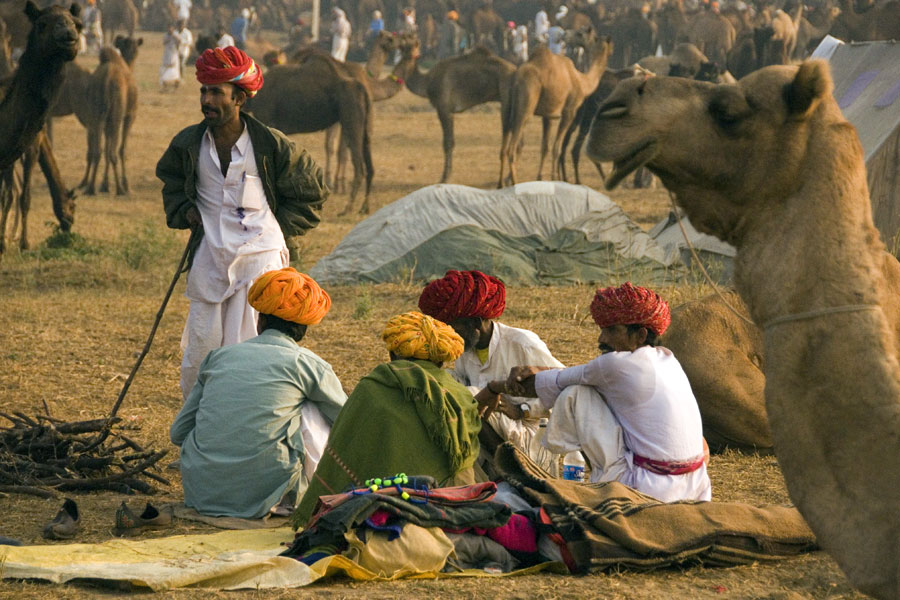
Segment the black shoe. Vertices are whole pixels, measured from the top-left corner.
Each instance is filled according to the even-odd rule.
[[[70,539],[76,535],[80,529],[80,517],[77,505],[73,500],[66,498],[62,507],[51,522],[46,525],[43,532],[43,537],[47,539],[53,539],[57,540]]]

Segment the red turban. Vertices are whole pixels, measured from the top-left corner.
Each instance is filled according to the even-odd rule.
[[[663,334],[669,326],[671,318],[668,303],[653,291],[639,286],[634,286],[629,282],[621,286],[598,289],[590,306],[590,311],[594,320],[600,328],[609,327],[613,325],[624,325],[637,324],[652,330],[659,335]]]
[[[479,271],[462,271],[450,270],[443,278],[433,281],[426,286],[419,299],[418,306],[426,314],[441,321],[449,323],[460,318],[477,317],[489,319],[498,318],[505,310],[505,286],[500,280]]]
[[[214,84],[231,83],[244,89],[251,98],[263,85],[264,79],[261,71],[257,64],[244,51],[232,46],[224,48],[214,48],[205,50],[196,61],[196,77],[201,84]]]

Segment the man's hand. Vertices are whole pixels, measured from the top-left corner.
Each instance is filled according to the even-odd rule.
[[[522,397],[537,397],[535,386],[535,374],[547,368],[528,366],[521,366],[512,368],[506,383],[507,389],[510,395]]]
[[[189,225],[192,230],[198,227],[198,226],[202,227],[202,218],[196,206],[191,206],[184,215]]]
[[[501,413],[513,420],[520,420],[524,418],[524,413],[519,403],[512,402],[507,398],[501,398],[500,404],[498,409]]]
[[[494,410],[496,410],[500,402],[500,393],[494,393],[491,389],[491,385],[489,384],[474,397],[478,404],[480,417],[486,420]]]

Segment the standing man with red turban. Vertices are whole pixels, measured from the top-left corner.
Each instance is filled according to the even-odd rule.
[[[324,452],[331,427],[347,398],[330,365],[311,351],[299,345],[309,326],[319,323],[331,306],[330,296],[309,277],[289,267],[264,273],[249,290],[249,302],[259,313],[259,335],[244,342],[211,351],[203,361],[198,380],[170,429],[170,440],[181,448],[181,470],[186,504],[205,515],[259,518],[284,501],[278,508],[289,513],[306,488]]]
[[[163,201],[168,227],[179,229],[201,229],[190,257],[186,295],[191,301],[182,343],[181,389],[186,399],[195,382],[200,364],[210,350],[254,337],[258,313],[246,302],[249,285],[263,272],[288,266],[289,256],[285,241],[303,233],[319,224],[319,211],[328,194],[322,171],[305,150],[299,149],[284,134],[241,112],[243,105],[263,86],[263,76],[258,64],[236,47],[208,49],[196,61],[196,75],[201,84],[200,101],[203,121],[178,132],[157,165],[156,174],[163,182]]]
[[[559,368],[564,366],[552,356],[544,342],[534,332],[505,325],[497,321],[505,309],[505,287],[501,280],[478,271],[460,271],[450,270],[443,278],[430,282],[422,292],[418,304],[423,313],[450,324],[464,340],[465,350],[457,360],[451,373],[456,380],[464,384],[483,405],[496,404],[498,397],[503,394],[499,412],[489,412],[486,422],[502,440],[490,440],[487,428],[483,427],[482,442],[488,455],[483,462],[492,458],[492,452],[498,441],[507,440],[526,452],[544,469],[551,469],[554,459],[550,452],[531,447],[539,426],[539,418],[548,415],[548,411],[540,401],[505,394],[506,377],[513,367],[525,364]]]
[[[621,286],[598,289],[590,308],[594,320],[601,329],[598,344],[602,354],[589,363],[565,369],[542,369],[534,367],[517,367],[511,371],[507,386],[521,395],[539,398],[548,408],[556,406],[547,436],[552,443],[555,438],[580,446],[595,467],[591,437],[611,431],[609,419],[599,419],[596,424],[590,422],[598,404],[612,412],[624,437],[624,467],[614,479],[665,502],[711,499],[711,485],[708,477],[700,411],[684,371],[670,350],[656,344],[671,322],[668,304],[653,291],[627,283]],[[589,398],[584,402],[579,398],[562,409],[560,400],[573,397],[571,391],[590,387],[603,399]],[[571,429],[567,432],[553,432],[557,416]]]

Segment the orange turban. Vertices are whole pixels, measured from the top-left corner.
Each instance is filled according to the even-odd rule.
[[[289,321],[305,325],[314,325],[320,322],[330,309],[331,301],[329,296],[312,278],[291,268],[291,267],[266,272],[256,280],[250,289],[248,295],[249,304],[260,313],[271,315]]]
[[[598,289],[590,306],[591,315],[599,327],[603,328],[615,325],[629,325],[634,324],[646,327],[659,335],[663,335],[670,323],[670,312],[668,303],[653,291],[627,282],[621,286]]]
[[[210,85],[230,83],[244,89],[250,97],[254,96],[263,85],[264,79],[260,69],[253,59],[241,50],[233,46],[223,48],[213,48],[205,50],[196,61],[196,77],[200,83]]]
[[[418,312],[409,312],[390,318],[381,336],[389,351],[400,357],[427,360],[437,363],[453,361],[462,354],[464,347],[463,340],[449,325]]]

